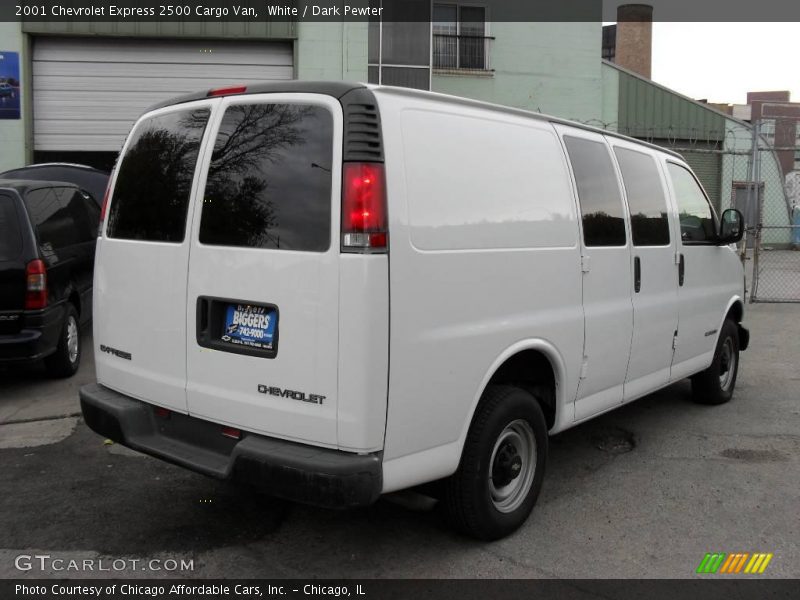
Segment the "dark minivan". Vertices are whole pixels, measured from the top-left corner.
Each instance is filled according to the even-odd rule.
[[[80,329],[91,319],[94,257],[100,210],[89,194],[69,183],[16,180],[0,180],[0,364],[28,362],[44,359],[46,370],[54,377],[69,377],[78,370],[81,356]]]

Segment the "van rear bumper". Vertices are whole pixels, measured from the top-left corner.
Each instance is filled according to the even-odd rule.
[[[243,431],[241,439],[232,439],[222,435],[222,425],[171,411],[168,417],[157,416],[153,406],[98,384],[89,384],[80,389],[81,407],[86,424],[97,433],[133,449],[212,477],[250,484],[272,495],[294,501],[332,508],[352,508],[371,504],[379,497],[382,487],[382,466],[380,454],[361,455],[316,447],[263,436]]]

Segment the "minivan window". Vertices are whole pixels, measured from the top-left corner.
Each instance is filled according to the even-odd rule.
[[[716,238],[716,229],[714,213],[703,191],[689,170],[677,164],[669,162],[667,167],[672,180],[678,206],[682,241],[687,243],[698,242],[713,242]]]
[[[333,119],[330,111],[321,106],[298,104],[247,104],[230,106],[223,117],[215,144],[205,189],[199,236],[201,244],[323,252],[330,247],[331,207],[331,180],[333,140]]]
[[[21,235],[19,230],[17,214],[12,198],[5,195],[0,195],[0,261],[5,261],[14,259],[19,256],[21,249]]]
[[[669,222],[667,212],[667,203],[655,160],[647,154],[620,147],[613,148],[621,171],[631,217],[632,241],[635,246],[665,246],[670,244]]]
[[[207,108],[176,111],[148,118],[139,123],[133,133],[121,162],[109,209],[107,235],[112,238],[179,243],[184,239],[190,193],[201,141],[210,113]]]
[[[25,196],[25,201],[31,221],[37,233],[39,245],[46,254],[86,241],[82,236],[81,229],[76,222],[73,214],[64,197],[75,190],[55,187],[47,187],[28,191]]]
[[[585,246],[625,246],[626,237],[623,208],[621,193],[608,150],[603,143],[570,136],[563,136],[565,142],[576,181],[582,218],[584,240]]]

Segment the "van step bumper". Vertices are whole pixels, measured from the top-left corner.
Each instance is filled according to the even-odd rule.
[[[81,408],[86,424],[98,434],[141,452],[218,479],[227,479],[250,484],[271,495],[298,502],[332,508],[349,508],[370,505],[377,499],[382,489],[382,463],[380,454],[361,455],[316,447],[263,436],[243,431],[241,439],[232,439],[221,435],[222,425],[171,411],[168,417],[157,416],[153,406],[97,384],[89,384],[80,389]]]

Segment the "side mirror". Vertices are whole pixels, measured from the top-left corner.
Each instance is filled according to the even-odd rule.
[[[718,245],[725,245],[739,242],[742,238],[744,234],[744,221],[742,213],[736,209],[726,209],[722,214],[720,222],[720,233],[718,241]]]

